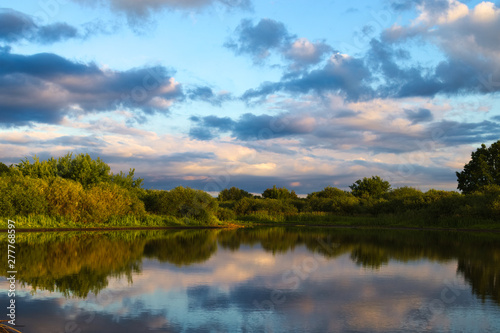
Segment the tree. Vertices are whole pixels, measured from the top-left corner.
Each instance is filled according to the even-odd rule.
[[[458,183],[457,188],[465,194],[468,194],[481,189],[483,187],[489,185],[500,185],[500,140],[492,144],[488,149],[484,143],[476,151],[471,153],[471,160],[464,167],[463,172],[456,172]]]
[[[78,154],[69,153],[57,159],[52,157],[42,162],[36,155],[32,157],[33,162],[28,158],[23,159],[19,164],[17,164],[15,169],[10,171],[11,175],[15,171],[32,178],[39,178],[47,180],[57,177],[73,180],[79,182],[86,189],[101,182],[114,183],[129,190],[132,189],[140,189],[144,180],[140,178],[134,179],[134,175],[135,169],[130,169],[128,175],[122,172],[113,175],[110,171],[110,166],[98,157],[94,159],[88,154]]]
[[[270,188],[266,189],[262,194],[262,197],[268,199],[278,199],[282,200],[291,199],[297,199],[298,197],[293,189],[291,192],[288,189],[284,188],[277,188],[275,184],[272,189]]]
[[[307,195],[307,199],[319,198],[332,199],[338,197],[343,197],[350,194],[347,192],[334,187],[328,186],[329,187],[325,187],[322,191],[317,192],[313,192]]]
[[[373,176],[370,178],[364,177],[363,180],[357,180],[353,185],[349,186],[351,189],[354,196],[362,198],[379,198],[390,191],[391,187],[389,182],[384,180],[378,176]]]
[[[221,201],[237,201],[242,199],[246,197],[250,197],[248,198],[254,197],[250,193],[244,190],[234,187],[229,188],[231,189],[225,189],[220,192],[218,196],[218,200]]]
[[[4,163],[0,162],[0,176],[7,176],[10,172],[10,168],[6,165]]]

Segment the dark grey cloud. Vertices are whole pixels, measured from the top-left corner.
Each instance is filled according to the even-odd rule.
[[[40,42],[45,44],[57,42],[63,40],[74,38],[78,37],[78,31],[76,28],[65,23],[56,23],[40,27],[37,34],[37,38]]]
[[[0,11],[0,40],[8,42],[15,42],[20,39],[25,38],[31,35],[36,26],[32,19],[28,16],[20,12],[10,9],[2,8]]]
[[[259,88],[247,90],[242,96],[242,100],[249,101],[279,92],[296,93],[304,94],[313,92],[321,94],[332,92],[343,95],[348,100],[354,100],[370,98],[374,96],[374,92],[370,85],[373,79],[370,71],[365,65],[362,59],[345,56],[340,54],[336,54],[331,57],[323,68],[310,71],[298,75],[286,76],[281,82],[267,82],[262,84]]]
[[[294,35],[289,33],[285,25],[281,22],[266,18],[261,20],[255,25],[250,19],[242,20],[238,27],[234,30],[234,36],[223,45],[232,50],[238,55],[251,55],[255,64],[261,64],[264,60],[270,56],[273,51],[280,55],[283,59],[289,63],[288,70],[295,71],[303,69],[321,62],[327,54],[334,52],[332,47],[323,41],[318,41],[312,42],[305,38],[298,38]]]
[[[191,121],[195,124],[190,131],[190,137],[200,140],[209,140],[219,136],[222,133],[229,133],[234,137],[241,141],[268,140],[274,138],[293,135],[300,135],[310,133],[314,126],[309,123],[305,122],[299,117],[294,117],[283,115],[278,116],[262,115],[254,115],[250,113],[246,113],[235,121],[228,117],[207,116],[202,118],[196,117],[190,117]]]
[[[489,121],[475,122],[461,122],[444,120],[438,122],[430,123],[426,135],[429,139],[437,135],[434,133],[440,133],[439,137],[436,141],[447,146],[456,146],[466,144],[478,144],[486,142],[496,141],[499,139],[500,127],[499,123]]]
[[[255,26],[251,20],[243,20],[235,30],[236,40],[233,39],[226,42],[225,46],[233,50],[238,54],[248,54],[252,56],[257,63],[268,57],[271,50],[277,50],[284,49],[290,44],[293,37],[288,32],[284,24],[280,22],[270,19],[261,19]]]
[[[87,29],[85,34],[80,33],[77,28],[66,23],[55,23],[41,26],[36,24],[32,17],[20,12],[10,9],[0,9],[0,41],[11,43],[14,43],[23,40],[44,44],[49,44],[65,40],[76,38],[82,39],[91,35],[95,30]]]
[[[410,110],[405,110],[405,114],[407,115],[407,119],[413,122],[412,123],[412,124],[416,124],[418,123],[431,121],[433,120],[433,116],[431,111],[427,109],[422,108],[416,111]]]
[[[181,86],[173,81],[170,70],[164,67],[152,67],[136,68],[125,71],[102,70],[92,63],[87,64],[74,62],[50,53],[44,53],[32,55],[24,55],[12,54],[9,49],[4,48],[0,54],[0,122],[3,126],[24,125],[31,122],[56,123],[64,116],[69,114],[108,111],[121,107],[144,114],[167,113],[170,106],[173,102],[184,98]]]

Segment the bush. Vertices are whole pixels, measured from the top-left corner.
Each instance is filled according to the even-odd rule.
[[[140,200],[125,189],[115,184],[107,183],[99,183],[86,190],[82,199],[81,218],[83,222],[94,221],[107,222],[110,217],[115,216],[123,216],[129,214],[140,216],[145,214],[144,205]]]
[[[373,176],[370,178],[365,177],[361,180],[357,180],[354,184],[350,186],[353,195],[360,198],[369,198],[367,197],[375,198],[379,198],[386,194],[391,188],[390,182],[384,180],[378,176]]]
[[[10,176],[8,177],[0,177],[0,210],[1,208],[0,214],[6,217],[17,215],[43,215],[47,214],[48,204],[45,196],[48,186],[47,181],[40,179],[34,179],[29,177],[19,176]]]
[[[241,189],[239,189],[235,187],[231,187],[230,189],[225,189],[220,192],[217,199],[220,201],[237,201],[242,199],[246,197],[254,197],[250,193]]]
[[[236,219],[236,215],[234,211],[230,209],[219,207],[216,212],[216,217],[221,221],[233,221]]]
[[[152,201],[155,201],[154,206],[158,214],[176,216],[174,217],[193,219],[200,222],[212,224],[213,223],[217,223],[217,219],[215,215],[218,207],[217,201],[206,192],[189,188],[178,187],[167,192],[165,191],[160,191],[153,195],[157,197]]]
[[[57,177],[52,180],[49,185],[46,197],[48,205],[48,213],[52,216],[63,216],[75,222],[80,219],[80,212],[83,196],[84,198],[84,191],[82,185],[77,182]]]

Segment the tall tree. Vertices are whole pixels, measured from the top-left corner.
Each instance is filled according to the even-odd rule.
[[[379,198],[383,195],[387,193],[392,188],[389,182],[384,180],[378,176],[373,176],[370,178],[365,177],[361,180],[357,180],[353,185],[349,186],[351,189],[354,196],[362,198],[368,198],[370,197],[375,198]]]
[[[220,192],[218,196],[218,200],[221,201],[237,201],[242,199],[246,197],[253,197],[253,195],[246,191],[235,187],[231,187],[230,189],[225,189]]]
[[[488,147],[484,144],[474,152],[471,155],[471,159],[464,167],[463,172],[456,172],[458,183],[457,188],[466,194],[473,192],[480,189],[485,186],[495,184],[500,186],[500,140]]]
[[[278,199],[282,200],[291,199],[297,199],[298,197],[294,190],[290,192],[288,189],[284,188],[279,188],[274,185],[273,188],[269,188],[265,190],[262,194],[263,199],[264,198],[271,199]]]

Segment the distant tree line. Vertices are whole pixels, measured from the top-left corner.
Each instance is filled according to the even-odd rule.
[[[471,155],[471,159],[462,172],[457,172],[458,187],[462,192],[431,190],[424,192],[411,187],[392,188],[390,183],[377,176],[367,177],[355,181],[348,191],[329,186],[320,191],[308,194],[306,198],[299,198],[294,191],[274,186],[267,189],[260,195],[254,195],[242,189],[234,187],[222,190],[216,199],[202,191],[180,186],[169,191],[143,189],[143,179],[135,177],[135,169],[130,169],[128,174],[121,172],[113,174],[109,166],[99,158],[93,159],[87,154],[68,154],[57,159],[53,158],[42,161],[37,157],[23,159],[19,164],[8,166],[0,162],[0,216],[7,217],[34,215],[80,222],[106,222],[114,218],[133,216],[139,219],[149,215],[168,216],[187,223],[216,224],[222,221],[242,220],[255,221],[283,221],[302,214],[316,214],[360,216],[373,216],[388,215],[405,217],[418,215],[423,219],[432,219],[445,217],[493,219],[500,219],[500,140],[488,148],[484,145]]]

